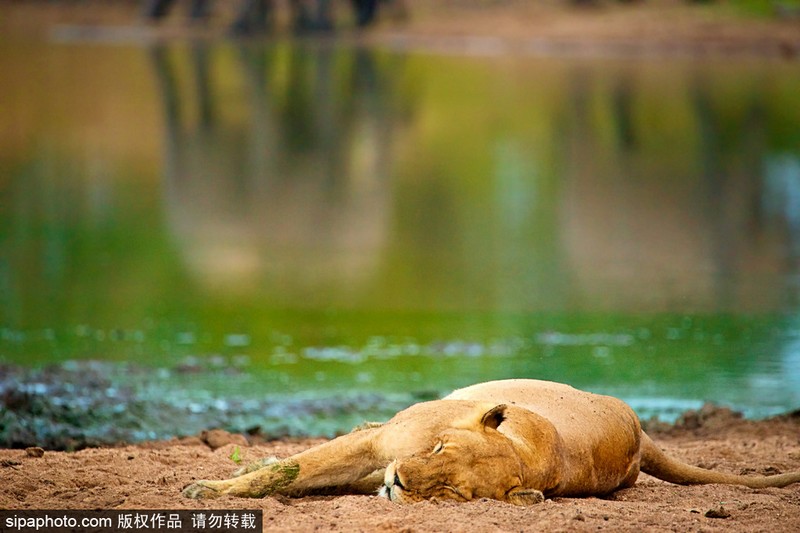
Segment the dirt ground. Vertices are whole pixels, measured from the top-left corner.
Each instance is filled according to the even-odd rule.
[[[0,450],[0,509],[260,509],[264,510],[264,531],[392,531],[415,532],[456,531],[485,532],[516,531],[678,531],[773,532],[800,531],[800,483],[783,489],[752,489],[735,486],[713,485],[687,487],[672,485],[642,474],[636,486],[602,498],[557,498],[527,509],[489,500],[460,504],[441,501],[402,506],[375,496],[312,497],[296,499],[269,497],[259,500],[227,498],[210,501],[186,500],[180,490],[195,479],[227,477],[236,466],[232,459],[237,448],[244,463],[269,455],[287,456],[322,441],[318,440],[277,441],[248,445],[242,436],[217,433],[167,442],[154,442],[133,446],[87,449],[74,453],[45,451],[41,458],[23,450]],[[773,474],[800,470],[800,413],[762,421],[747,421],[723,409],[686,415],[675,427],[658,424],[649,432],[668,453],[694,465],[735,473]]]

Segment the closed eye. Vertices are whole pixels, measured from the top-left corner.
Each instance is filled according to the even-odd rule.
[[[444,444],[442,441],[438,441],[440,442],[437,442],[432,452],[434,454],[438,454],[442,452],[444,448]]]

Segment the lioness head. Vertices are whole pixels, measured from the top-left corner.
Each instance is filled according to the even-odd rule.
[[[489,498],[521,505],[527,505],[543,501],[544,497],[540,491],[523,488],[523,464],[511,440],[497,430],[505,417],[507,405],[499,405],[485,412],[476,423],[459,424],[438,434],[428,452],[396,460],[387,467],[381,494],[393,501],[400,503],[411,503],[433,498],[466,501],[483,498]]]

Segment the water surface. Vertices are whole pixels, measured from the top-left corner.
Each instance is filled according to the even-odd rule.
[[[800,407],[798,264],[800,235],[800,69],[795,63],[663,59],[613,60],[522,57],[456,57],[310,41],[239,45],[210,42],[145,45],[0,41],[0,107],[5,128],[0,129],[0,361],[34,368],[65,361],[99,360],[154,369],[151,378],[133,380],[143,395],[165,397],[191,411],[220,401],[330,399],[373,393],[397,406],[482,380],[512,377],[551,379],[628,399],[641,415],[669,418],[708,399],[760,417]],[[361,412],[350,402],[346,421],[330,427],[313,420],[295,432],[331,433],[374,413],[374,405]]]

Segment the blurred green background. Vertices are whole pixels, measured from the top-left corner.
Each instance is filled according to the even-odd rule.
[[[326,40],[282,40],[248,44],[170,41],[164,44],[0,41],[0,363],[36,370],[66,361],[105,361],[113,382],[201,415],[223,401],[254,402],[252,416],[232,430],[260,423],[258,408],[305,399],[343,406],[290,428],[293,434],[332,434],[391,409],[481,380],[515,377],[551,379],[623,397],[643,416],[667,418],[710,399],[760,417],[800,407],[800,277],[800,69],[795,62],[743,59],[470,57],[399,51]],[[173,420],[164,434],[192,431]]]

